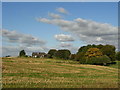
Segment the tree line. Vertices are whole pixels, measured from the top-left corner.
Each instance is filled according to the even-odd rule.
[[[72,60],[78,61],[82,64],[87,64],[102,65],[108,65],[114,63],[115,63],[116,60],[120,60],[120,52],[116,52],[115,50],[116,50],[115,46],[111,45],[105,45],[99,44],[101,45],[96,45],[92,44],[94,45],[89,45],[80,47],[77,52],[76,54],[73,54],[69,51],[71,50],[65,49],[58,50],[54,49],[50,49],[47,54],[46,54],[44,58],[49,58],[58,59],[69,60],[67,59]],[[22,57],[24,56],[25,58],[26,54],[24,50],[22,50],[21,52],[20,50],[19,56]]]

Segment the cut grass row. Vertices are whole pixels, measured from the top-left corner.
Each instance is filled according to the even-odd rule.
[[[6,88],[117,88],[118,86],[118,70],[119,69],[110,67],[104,66],[86,65],[82,65],[75,61],[67,60],[62,60],[48,59],[30,58],[3,58],[3,87]]]

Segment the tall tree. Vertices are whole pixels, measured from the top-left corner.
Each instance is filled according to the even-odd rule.
[[[111,61],[115,61],[115,48],[116,50],[115,46],[111,45],[104,45],[101,49],[101,50],[103,54],[108,56],[111,60]]]
[[[53,58],[55,53],[58,51],[55,49],[50,49],[48,52],[49,58]]]
[[[25,57],[26,56],[26,52],[23,50],[22,49],[19,53],[20,58],[21,57]]]
[[[65,49],[61,50],[58,50],[55,54],[56,59],[57,58],[64,59],[69,59],[69,57],[71,53],[69,50]]]

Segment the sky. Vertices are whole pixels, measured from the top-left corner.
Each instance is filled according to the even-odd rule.
[[[117,30],[118,22],[118,3],[116,2],[3,2],[2,5],[2,56],[10,55],[12,56],[16,56],[18,55],[20,50],[24,49],[29,56],[33,52],[46,52],[46,53],[51,49],[67,49],[71,50],[72,53],[76,53],[79,48],[88,44],[109,44],[117,46],[118,28]]]

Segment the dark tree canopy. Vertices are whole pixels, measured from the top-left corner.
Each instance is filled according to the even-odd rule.
[[[74,60],[76,56],[76,54],[71,54],[69,57],[70,60]]]
[[[21,57],[25,57],[26,55],[25,51],[23,50],[22,49],[19,53],[20,58]]]
[[[49,58],[53,58],[55,54],[57,51],[56,49],[50,49],[48,52]]]
[[[101,53],[100,49],[96,48],[89,48],[85,54],[85,56],[86,58],[97,57],[103,56],[102,51]]]
[[[101,49],[101,50],[103,54],[108,56],[111,60],[111,61],[115,61],[115,48],[116,50],[115,46],[111,45],[104,45]]]
[[[100,45],[102,44],[98,45],[96,45],[92,44],[94,45],[90,45],[84,46],[79,48],[78,52],[76,54],[76,60],[78,60],[78,61],[82,58],[83,58],[85,54],[89,48],[96,48],[100,49],[100,51],[104,54],[102,55],[107,55],[110,59],[111,61],[115,61],[115,46],[111,45]]]
[[[116,59],[120,61],[120,51],[116,53]]]
[[[56,59],[57,58],[64,59],[69,59],[69,57],[71,53],[69,50],[65,49],[61,50],[58,50],[55,54]]]

